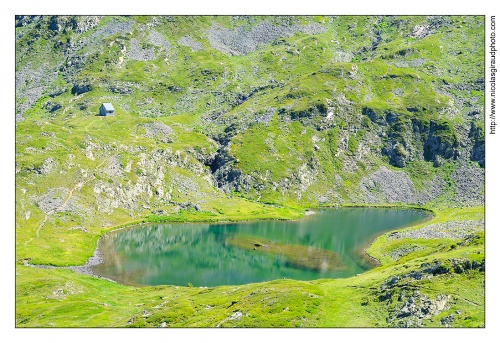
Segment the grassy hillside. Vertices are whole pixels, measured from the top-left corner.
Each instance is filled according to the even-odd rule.
[[[16,21],[16,326],[336,326],[481,326],[484,322],[484,24],[483,17],[467,16],[274,17],[226,16],[207,17],[17,16]],[[308,207],[348,205],[421,206],[436,212],[435,220],[410,229],[415,233],[380,236],[367,251],[383,265],[354,278],[305,282],[282,280],[262,284],[206,289],[167,286],[134,288],[83,275],[64,268],[37,269],[26,265],[80,266],[93,254],[98,238],[111,229],[145,221],[213,221],[301,218]],[[101,102],[112,102],[117,112],[113,117],[97,117]]]
[[[438,239],[418,239],[404,238],[385,244],[391,233],[381,236],[368,251],[383,262],[382,266],[360,275],[346,279],[307,281],[279,280],[256,284],[207,288],[168,286],[140,287],[126,286],[80,274],[67,269],[39,269],[19,265],[16,269],[17,325],[33,327],[67,326],[98,327],[120,326],[183,327],[285,327],[384,327],[388,326],[475,327],[484,325],[484,234],[479,229],[465,239],[458,238]],[[423,224],[411,230],[450,220],[479,220],[484,217],[480,207],[464,210],[438,212],[432,222]],[[413,246],[414,251],[401,256],[394,253],[399,247]]]

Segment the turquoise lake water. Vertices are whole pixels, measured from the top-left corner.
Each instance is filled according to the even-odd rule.
[[[216,224],[201,223],[183,224],[151,224],[107,233],[99,242],[99,249],[106,262],[92,268],[95,273],[121,283],[136,285],[159,285],[202,286],[235,285],[285,278],[300,280],[310,280],[324,278],[344,278],[363,272],[370,268],[363,260],[363,248],[382,232],[413,225],[430,217],[425,211],[381,208],[339,208],[319,211],[298,221],[264,221]],[[321,261],[322,256],[337,257],[339,262],[333,267],[331,261],[320,262],[320,267],[312,268],[304,262],[312,259],[311,254],[316,254]],[[288,255],[266,250],[268,246],[287,249]],[[234,245],[239,239],[244,248]],[[254,246],[247,242],[261,242]]]

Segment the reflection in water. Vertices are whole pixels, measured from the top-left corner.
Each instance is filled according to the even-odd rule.
[[[123,283],[152,285],[163,284],[206,286],[229,284],[242,284],[284,278],[307,280],[322,278],[348,277],[366,270],[366,264],[359,260],[359,250],[381,232],[416,223],[427,216],[426,212],[410,210],[355,208],[321,211],[300,221],[269,221],[223,224],[158,224],[111,232],[100,240],[99,247],[105,258],[105,263],[94,267],[94,272]]]

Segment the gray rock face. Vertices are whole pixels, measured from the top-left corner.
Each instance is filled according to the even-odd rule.
[[[184,46],[191,48],[192,51],[195,52],[199,51],[204,49],[204,46],[200,43],[192,39],[191,37],[187,36],[183,36],[178,40],[178,44]]]
[[[52,16],[51,20],[50,20],[48,28],[53,31],[60,31],[62,28],[58,21],[58,17],[56,16]]]
[[[423,58],[415,58],[409,62],[409,65],[412,67],[419,67],[425,64],[426,62],[427,61]]]
[[[231,30],[213,25],[207,32],[209,40],[213,48],[231,55],[244,55],[256,50],[259,45],[268,43],[275,39],[292,36],[298,32],[309,34],[315,34],[323,32],[325,30],[321,25],[316,23],[305,25],[281,25],[277,26],[273,25],[267,21],[264,21],[254,26],[249,30],[243,26],[240,26],[234,30]]]
[[[439,123],[434,121],[426,122],[414,118],[410,121],[402,120],[398,114],[387,111],[382,114],[378,114],[368,108],[364,108],[362,113],[369,117],[374,123],[387,127],[386,131],[388,138],[381,152],[388,156],[392,165],[402,168],[409,162],[420,159],[424,159],[427,161],[433,161],[435,166],[438,167],[443,159],[448,160],[455,160],[460,154],[459,143],[459,139],[454,132],[454,127],[445,121]],[[417,109],[409,108],[408,111],[417,111]]]
[[[476,161],[478,162],[480,166],[484,168],[485,164],[485,144],[484,140],[482,141],[475,141],[471,152],[471,159],[472,161]]]
[[[474,121],[471,124],[470,129],[468,133],[466,142],[471,144],[466,145],[470,152],[470,160],[477,161],[483,169],[485,165],[485,144],[484,129]],[[474,111],[478,114],[480,114],[480,111]]]
[[[428,17],[427,23],[419,25],[414,26],[411,31],[410,36],[417,39],[422,39],[432,34],[435,30],[448,24],[450,24],[450,19],[445,16],[434,16],[432,17]]]
[[[475,118],[468,118],[468,121],[462,124],[455,124],[443,119],[425,120],[416,115],[410,119],[400,113],[389,110],[382,111],[363,106],[361,113],[377,125],[378,134],[385,137],[381,153],[389,157],[389,161],[391,165],[401,168],[405,167],[407,163],[418,160],[432,161],[435,167],[439,167],[443,162],[452,161],[477,161],[483,168],[484,164],[484,134],[482,127],[476,125]],[[427,110],[408,106],[407,111],[416,113]],[[399,89],[395,89],[392,93],[402,91]],[[456,110],[456,106],[449,105],[454,109]]]
[[[271,120],[277,109],[269,107],[265,112],[257,114],[255,118],[255,122],[260,123],[268,124]]]
[[[239,189],[240,179],[242,173],[238,170],[231,168],[234,161],[234,157],[230,155],[228,147],[223,147],[218,151],[210,165],[211,170],[214,176],[215,186],[224,190],[228,192],[232,189]]]
[[[389,140],[386,144],[383,150],[389,157],[391,164],[397,167],[401,168],[405,167],[407,161],[410,159],[411,153],[407,150],[408,148],[405,143],[395,142],[393,140]]]

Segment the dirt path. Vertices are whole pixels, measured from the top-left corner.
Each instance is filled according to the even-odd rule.
[[[85,127],[85,131],[89,131],[89,127],[95,122],[95,119],[93,120]]]
[[[69,201],[72,197],[75,190],[80,189],[84,184],[83,182],[79,182],[70,190],[68,196],[64,202],[60,206],[55,209],[48,212],[41,223],[38,227],[36,231],[36,237],[40,237],[39,236],[40,231],[48,219],[53,213],[64,210],[65,207]]]
[[[124,60],[124,56],[126,51],[126,47],[124,44],[123,46],[120,52],[121,52],[121,54],[123,55],[119,56],[119,59],[118,66],[122,66],[120,65],[122,64]]]
[[[95,177],[91,177],[91,178],[84,182],[78,182],[69,192],[67,197],[63,203],[58,207],[57,208],[52,210],[45,214],[45,216],[43,220],[38,226],[36,230],[36,237],[39,237],[40,232],[43,227],[50,216],[56,212],[64,210],[65,207],[68,203],[72,197],[74,192],[81,189],[85,183],[89,181]],[[109,160],[109,158],[110,157],[106,158],[99,164],[93,169],[96,170],[102,166],[105,162]],[[25,243],[25,245],[29,244],[34,238],[33,236],[30,240]]]

